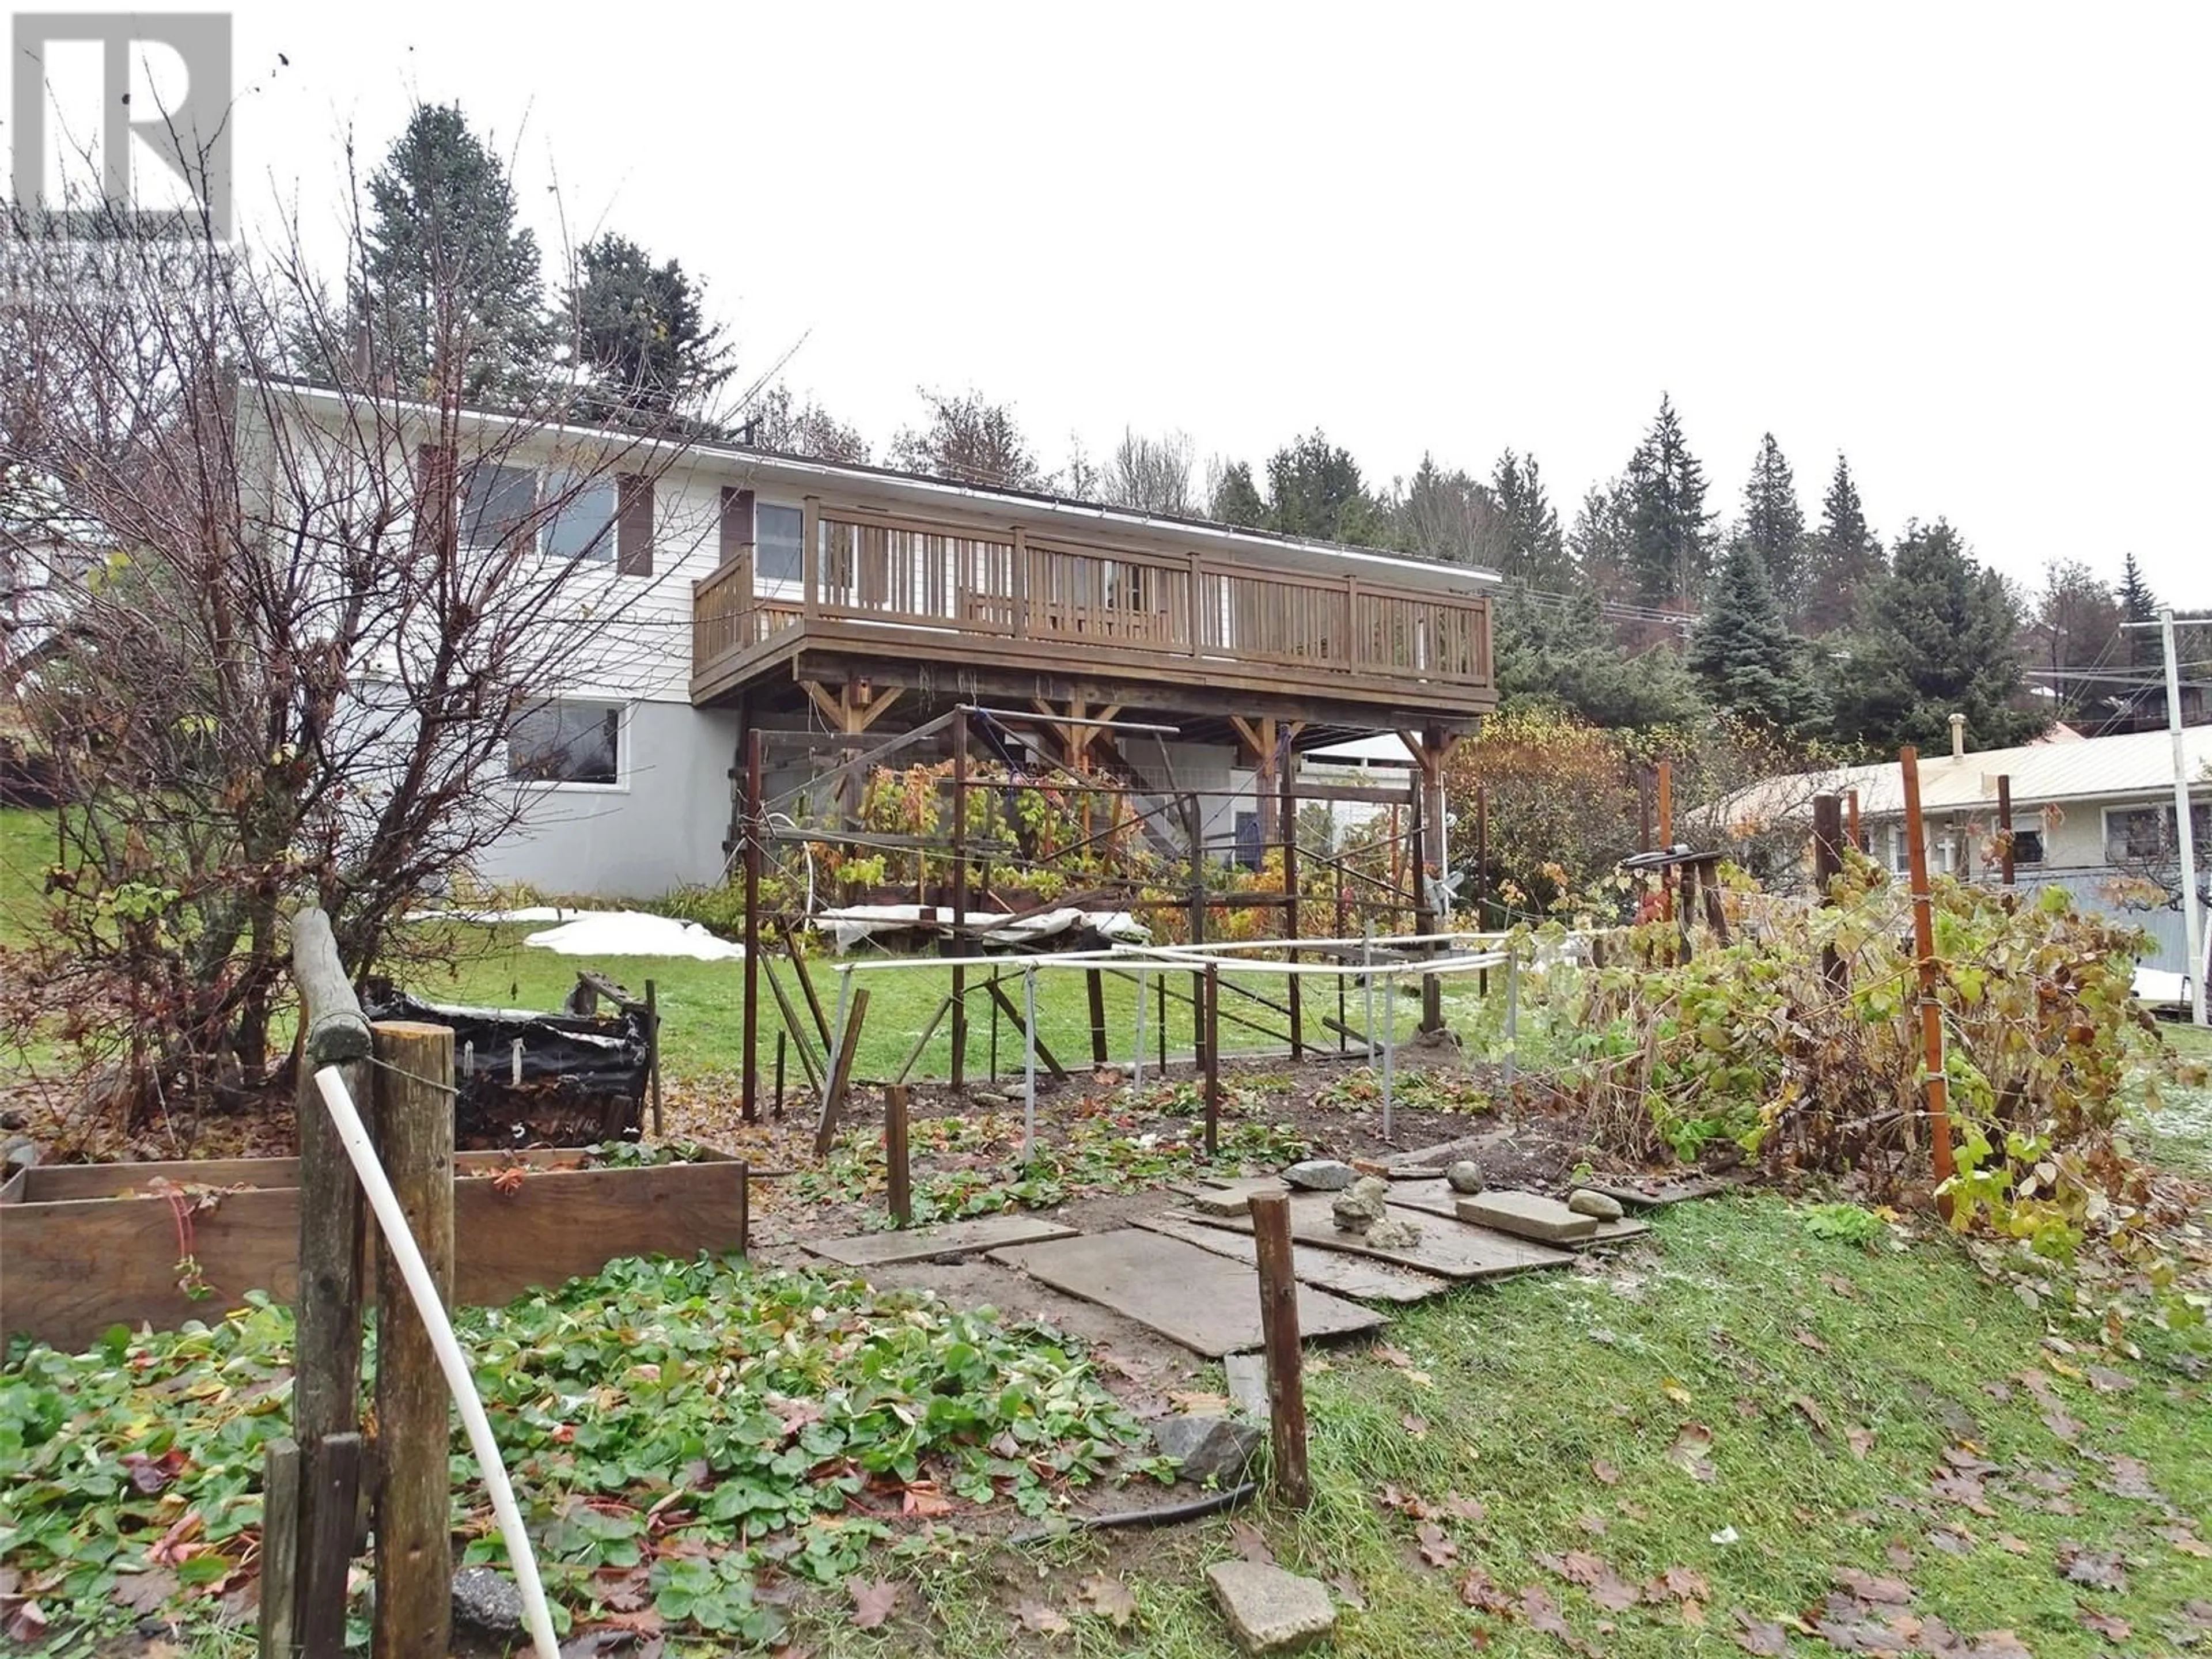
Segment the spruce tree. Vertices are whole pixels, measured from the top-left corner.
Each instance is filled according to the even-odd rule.
[[[1522,458],[1509,448],[1502,454],[1493,471],[1491,489],[1504,519],[1504,574],[1516,576],[1534,586],[1561,592],[1572,584],[1574,571],[1557,513],[1549,501],[1537,459],[1532,454]]]
[[[520,394],[542,379],[550,344],[542,314],[540,254],[532,232],[517,228],[515,192],[500,159],[474,134],[457,106],[419,106],[368,183],[371,213],[365,232],[359,302],[383,337],[389,369],[404,388],[430,396],[448,388],[473,401]]]
[[[1496,622],[1497,677],[1502,711],[1540,707],[1563,708],[1599,726],[1640,730],[1693,721],[1700,713],[1698,689],[1674,652],[1662,646],[1632,656],[1619,650],[1603,617],[1597,591],[1580,583],[1563,599],[1510,586],[1499,603]]]
[[[720,327],[707,321],[701,289],[674,259],[656,266],[641,246],[620,236],[607,234],[584,245],[568,294],[568,316],[563,319],[573,334],[578,364],[590,378],[589,402],[599,419],[672,415],[679,404],[704,394],[729,378],[731,353]]]
[[[2124,556],[2122,575],[2116,592],[2124,622],[2134,623],[2157,622],[2160,605],[2142,574],[2131,550]],[[2159,635],[2146,627],[2128,629],[2128,663],[2133,668],[2163,667],[2163,649]]]
[[[1212,483],[1208,505],[1208,516],[1218,523],[1252,528],[1262,527],[1267,520],[1267,505],[1255,483],[1249,464],[1239,460],[1221,471]]]
[[[2023,684],[2019,612],[2012,591],[2000,574],[1980,567],[1953,527],[1941,520],[1930,526],[1911,523],[1894,550],[1891,569],[1863,600],[1863,625],[1847,649],[1837,674],[1833,723],[1838,736],[1886,750],[1909,741],[1936,755],[1948,755],[1950,714],[1965,715],[1971,744],[1984,749],[2023,742],[2045,727],[2046,716],[2011,707]]]
[[[1799,594],[1805,523],[1796,490],[1794,473],[1771,432],[1764,434],[1744,491],[1742,520],[1738,533],[1764,561],[1772,593],[1794,597]]]
[[[1688,653],[1688,665],[1718,708],[1785,732],[1801,725],[1812,711],[1803,642],[1790,632],[1769,576],[1765,559],[1749,534],[1733,541],[1716,580]]]
[[[1630,527],[1628,489],[1625,481],[1617,479],[1602,487],[1593,486],[1585,494],[1566,538],[1568,554],[1578,580],[1595,592],[1615,599],[1626,597],[1633,591],[1629,578]]]
[[[1690,453],[1678,415],[1665,395],[1652,426],[1631,457],[1626,480],[1628,490],[1629,568],[1638,596],[1647,603],[1693,605],[1709,573],[1712,552],[1711,520],[1704,505],[1707,486],[1701,464]]]
[[[1821,523],[1811,539],[1805,586],[1808,597],[1803,611],[1808,631],[1816,638],[1851,623],[1861,594],[1881,580],[1887,567],[1881,543],[1869,528],[1856,486],[1845,457],[1839,453],[1830,485],[1824,498]]]
[[[1288,535],[1355,544],[1382,545],[1389,540],[1391,526],[1387,509],[1369,492],[1357,463],[1346,449],[1333,444],[1318,430],[1278,451],[1267,463],[1269,526]]]

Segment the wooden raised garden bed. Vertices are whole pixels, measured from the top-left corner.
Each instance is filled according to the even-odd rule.
[[[299,1222],[298,1164],[292,1158],[45,1167],[21,1170],[0,1188],[0,1335],[24,1333],[61,1349],[82,1350],[115,1324],[173,1328],[191,1319],[214,1321],[256,1288],[288,1303],[295,1290]],[[455,1188],[455,1301],[496,1305],[534,1286],[552,1287],[624,1255],[743,1251],[748,1202],[744,1164],[716,1152],[691,1162],[593,1167],[588,1148],[458,1153]],[[189,1254],[197,1266],[198,1297],[181,1286],[179,1258]],[[187,1212],[186,1249],[180,1248],[179,1211]]]

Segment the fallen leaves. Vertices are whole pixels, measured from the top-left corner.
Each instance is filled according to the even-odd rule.
[[[1231,1547],[1241,1558],[1255,1565],[1273,1565],[1277,1564],[1275,1556],[1259,1529],[1249,1522],[1241,1520],[1231,1520],[1228,1528]]]
[[[1769,1620],[1756,1620],[1740,1608],[1731,1613],[1739,1627],[1733,1637],[1739,1648],[1759,1659],[1785,1659],[1790,1651],[1788,1630],[1780,1623]]]
[[[1458,1548],[1443,1528],[1432,1521],[1424,1521],[1416,1528],[1416,1539],[1419,1553],[1426,1564],[1434,1568],[1443,1568],[1456,1559]]]
[[[1138,1606],[1134,1595],[1121,1580],[1099,1571],[1081,1581],[1077,1595],[1085,1612],[1107,1620],[1116,1629],[1125,1628],[1137,1614]]]
[[[2085,1628],[2113,1642],[2125,1641],[2132,1635],[2132,1626],[2127,1620],[2104,1613],[2085,1604],[2079,1604],[2076,1610],[2079,1621]]]
[[[1705,1425],[1693,1422],[1684,1425],[1667,1454],[1668,1460],[1698,1481],[1711,1483],[1717,1477],[1708,1455],[1713,1443],[1713,1431]]]
[[[1600,1484],[1608,1486],[1617,1486],[1622,1478],[1621,1471],[1615,1466],[1603,1458],[1598,1458],[1592,1461],[1590,1467],[1592,1475]]]
[[[2129,1585],[2122,1558],[2118,1552],[2090,1551],[2076,1542],[2062,1542],[2053,1557],[2057,1569],[2064,1581],[2086,1587],[2124,1592]]]
[[[1836,1581],[1846,1592],[1865,1601],[1901,1605],[1908,1604],[1915,1595],[1911,1587],[1900,1579],[1872,1575],[1856,1569],[1846,1568],[1837,1571]]]
[[[896,1582],[880,1579],[863,1580],[856,1577],[847,1581],[846,1589],[854,1605],[848,1621],[854,1627],[865,1630],[882,1627],[896,1607],[900,1598],[900,1587]]]
[[[1057,1635],[1067,1633],[1073,1628],[1067,1618],[1050,1604],[1032,1599],[1022,1601],[1015,1609],[1015,1622],[1019,1630],[1034,1634]]]

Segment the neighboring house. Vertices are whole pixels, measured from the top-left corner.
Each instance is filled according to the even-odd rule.
[[[1495,705],[1489,573],[1118,508],[726,447],[695,445],[653,477],[611,479],[542,532],[549,551],[604,557],[610,594],[632,587],[597,661],[579,665],[565,694],[522,720],[511,749],[511,786],[529,794],[526,824],[494,848],[480,874],[553,892],[641,896],[723,877],[733,848],[732,777],[742,775],[749,729],[815,734],[816,744],[775,742],[766,793],[780,795],[837,757],[920,726],[961,702],[1053,718],[1042,737],[1054,760],[1150,791],[1249,790],[1206,802],[1208,842],[1221,857],[1235,849],[1239,809],[1271,816],[1279,744],[1302,750],[1381,731],[1407,730],[1439,750]],[[486,533],[525,517],[559,458],[550,450],[537,465],[520,454],[464,470],[461,521]],[[1115,719],[1176,727],[1164,744],[1082,722]]]
[[[1918,772],[1929,869],[1988,883],[2000,878],[1993,846],[2000,776],[2008,780],[2015,882],[2025,888],[2063,884],[2084,905],[2149,931],[2155,943],[2144,964],[2171,972],[2185,972],[2185,919],[2180,908],[2172,734],[2160,730],[2096,738],[2074,737],[2005,749],[1922,757]],[[1908,862],[1900,769],[1891,762],[1770,779],[1739,793],[1726,804],[1730,821],[1745,830],[1781,822],[1809,823],[1811,799],[1816,793],[1856,793],[1869,855],[1895,871]],[[2212,870],[2212,725],[2182,732],[2201,890]]]

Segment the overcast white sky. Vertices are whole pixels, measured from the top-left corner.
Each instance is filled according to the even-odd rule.
[[[459,100],[513,159],[526,207],[548,245],[612,227],[703,276],[755,373],[797,345],[785,377],[882,443],[916,410],[915,386],[976,387],[1012,404],[1050,466],[1079,438],[1095,458],[1128,425],[1189,431],[1201,453],[1251,459],[1319,425],[1382,482],[1436,456],[1482,472],[1507,444],[1539,455],[1564,518],[1587,484],[1614,473],[1668,390],[1729,515],[1761,431],[1780,438],[1812,515],[1838,447],[1849,453],[1877,529],[1948,515],[1986,560],[2031,583],[2048,558],[2080,556],[2109,574],[2132,548],[2164,598],[2212,606],[2205,498],[2212,332],[2206,321],[2209,7],[2194,5],[1319,5],[490,7],[378,5],[237,9],[237,163],[248,216],[282,193],[312,226],[336,221],[345,133],[372,165],[417,100]]]

